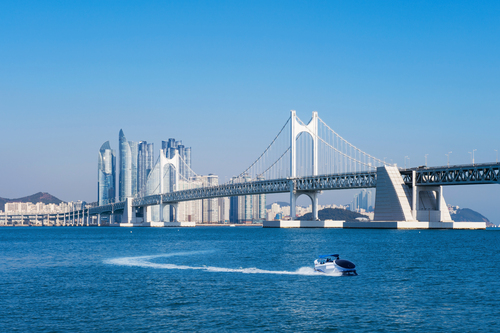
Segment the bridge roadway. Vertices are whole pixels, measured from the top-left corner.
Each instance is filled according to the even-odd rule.
[[[185,201],[246,195],[284,193],[288,193],[292,190],[300,192],[343,189],[370,188],[376,187],[377,173],[373,172],[362,172],[279,179],[219,185],[211,187],[197,188],[161,194],[151,195],[132,199],[132,205],[137,207],[162,204],[170,204]],[[415,172],[417,186],[463,185],[482,184],[500,184],[500,163],[486,163],[484,164],[477,164],[434,167],[423,167],[404,169],[399,169],[405,183],[411,186],[413,172]],[[125,209],[125,201],[112,204],[96,207],[88,209],[91,215]]]

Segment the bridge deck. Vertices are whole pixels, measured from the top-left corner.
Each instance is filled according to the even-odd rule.
[[[279,179],[238,183],[191,189],[161,194],[156,194],[133,199],[132,206],[139,206],[157,205],[161,203],[168,204],[185,201],[234,196],[263,194],[286,193],[292,189],[298,192],[362,188],[371,188],[376,187],[377,176],[376,172],[359,172],[350,173]],[[483,164],[430,167],[423,167],[400,170],[405,183],[411,186],[413,170],[416,174],[416,185],[423,186],[489,184],[500,184],[500,163],[488,163]],[[91,215],[125,209],[125,201],[112,204],[90,208]]]
[[[406,184],[412,184],[412,171],[416,171],[416,184],[420,186],[431,185],[435,186],[446,185],[466,185],[489,184],[496,184],[500,183],[500,163],[488,163],[484,164],[464,165],[433,167],[423,167],[401,170],[401,173]]]

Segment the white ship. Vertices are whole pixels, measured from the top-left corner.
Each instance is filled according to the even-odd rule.
[[[338,254],[333,254],[329,255],[320,255],[314,262],[315,267],[315,271],[317,271],[328,274],[333,273],[340,273],[343,275],[358,275],[355,268],[355,264],[348,260],[340,259]]]

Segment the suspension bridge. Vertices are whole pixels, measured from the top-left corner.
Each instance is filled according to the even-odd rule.
[[[427,227],[482,228],[485,224],[458,224],[452,221],[443,196],[442,186],[480,184],[500,184],[500,163],[495,163],[401,169],[371,155],[346,140],[331,128],[314,111],[309,122],[304,124],[292,109],[290,116],[272,141],[247,169],[224,184],[215,185],[209,181],[200,182],[200,176],[190,168],[180,155],[176,153],[170,158],[161,152],[145,184],[134,197],[130,197],[123,201],[89,208],[73,213],[73,218],[97,216],[98,225],[102,215],[121,216],[122,225],[152,225],[152,223],[181,225],[186,222],[178,220],[178,205],[182,202],[206,199],[264,194],[290,193],[290,221],[265,222],[269,227],[321,226],[356,227],[353,223],[325,223],[318,220],[318,197],[322,191],[364,188],[376,188],[374,222],[359,223],[358,227],[400,227],[417,228],[426,223]],[[313,222],[296,221],[296,201],[301,194],[311,198]],[[167,206],[172,207],[173,214],[163,214]]]
[[[106,214],[121,214],[123,223],[147,223],[151,221],[151,212],[153,207],[159,207],[159,222],[181,222],[177,220],[177,211],[179,202],[206,199],[261,194],[290,193],[291,221],[295,220],[296,212],[296,201],[299,196],[306,195],[311,199],[313,220],[318,220],[318,197],[321,191],[363,188],[376,188],[375,211],[375,220],[383,222],[403,222],[452,223],[443,195],[442,187],[449,185],[492,184],[500,184],[500,163],[493,163],[438,167],[425,167],[400,169],[367,153],[349,142],[331,128],[314,111],[310,120],[307,124],[299,119],[296,112],[292,110],[290,116],[272,141],[259,157],[237,176],[224,184],[214,185],[209,182],[199,183],[199,177],[177,153],[171,159],[161,153],[145,185],[135,197],[128,198],[122,202],[90,208],[86,216]],[[168,205],[174,208],[173,220],[167,221],[170,216],[163,216],[164,207]]]

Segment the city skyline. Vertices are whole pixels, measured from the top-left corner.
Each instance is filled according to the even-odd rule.
[[[499,112],[499,5],[493,1],[476,4],[461,2],[439,4],[427,3],[390,5],[365,3],[361,5],[320,3],[314,4],[236,4],[235,3],[151,4],[140,8],[130,3],[126,6],[108,3],[96,4],[37,4],[27,6],[11,3],[2,4],[1,21],[6,32],[0,39],[4,47],[0,54],[1,79],[2,138],[0,177],[0,197],[17,198],[44,190],[66,201],[96,201],[95,153],[110,134],[125,129],[128,138],[146,138],[158,146],[165,137],[181,137],[197,150],[192,167],[200,174],[218,174],[222,183],[243,171],[267,146],[286,120],[290,109],[295,109],[305,121],[314,109],[340,134],[370,154],[401,166],[464,164],[496,161],[500,147],[497,131]],[[500,213],[493,207],[500,193],[498,186],[445,187],[445,195],[449,204],[472,208],[498,224]],[[353,194],[346,191],[322,194],[319,202],[349,203]],[[119,144],[113,139],[110,143],[117,153]]]

